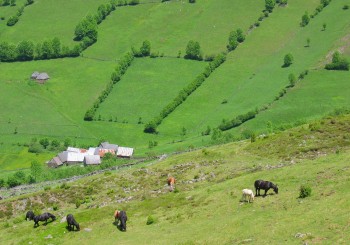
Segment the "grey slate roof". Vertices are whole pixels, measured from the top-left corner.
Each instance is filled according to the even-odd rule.
[[[37,71],[33,72],[33,74],[31,76],[32,79],[36,79],[37,77],[40,73]]]
[[[38,80],[46,80],[50,78],[47,73],[41,73],[35,78]]]
[[[84,163],[87,165],[97,165],[101,164],[101,159],[99,155],[86,155],[84,159]]]
[[[108,142],[102,142],[100,145],[101,148],[104,149],[108,149],[112,150],[117,151],[118,147],[118,145],[112,144],[111,144]]]

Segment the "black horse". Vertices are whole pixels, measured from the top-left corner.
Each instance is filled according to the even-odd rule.
[[[126,226],[127,216],[125,211],[118,211],[118,212],[115,218],[116,218],[116,224],[119,228],[122,231],[126,231]],[[118,226],[118,224],[120,220],[120,224]]]
[[[34,212],[32,211],[28,211],[26,214],[25,220],[27,221],[29,218],[29,220],[33,220],[35,216]]]
[[[66,218],[68,226],[68,230],[72,231],[71,230],[75,231],[74,230],[74,228],[75,226],[77,230],[80,231],[80,227],[78,222],[77,224],[77,222],[74,218],[72,214],[68,214]]]
[[[44,213],[40,215],[34,217],[34,227],[40,226],[39,225],[39,221],[45,221],[45,225],[47,224],[47,220],[51,218],[53,222],[55,219],[56,221],[56,217],[53,214],[49,213]]]
[[[272,188],[277,195],[278,193],[278,189],[277,185],[276,185],[269,181],[260,180],[256,180],[254,184],[255,186],[256,192],[256,196],[260,196],[260,189],[266,190],[265,191],[264,196],[268,195],[267,194],[267,191]]]

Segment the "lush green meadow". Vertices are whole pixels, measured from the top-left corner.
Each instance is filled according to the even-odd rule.
[[[247,244],[274,244],[278,243],[289,244],[346,244],[350,238],[348,233],[349,219],[347,213],[350,202],[349,189],[349,138],[343,138],[349,133],[349,115],[320,121],[319,131],[312,130],[306,125],[267,138],[259,139],[253,144],[247,141],[212,147],[188,153],[171,156],[163,161],[147,162],[139,167],[110,172],[70,183],[66,186],[51,184],[52,189],[1,201],[3,215],[9,214],[0,227],[0,243],[5,244],[44,244],[48,242],[56,244],[91,244],[95,243],[104,244]],[[241,201],[241,189],[246,188],[254,189],[253,183],[257,179],[270,180],[279,186],[278,196],[271,189],[266,197],[256,197],[252,204]],[[57,220],[45,226],[41,223],[39,227],[33,229],[33,222],[22,220],[27,209],[32,209],[38,212],[48,211],[58,216]],[[114,224],[113,214],[115,209],[126,210],[128,216],[127,232],[120,232]],[[60,222],[68,213],[72,213],[80,224],[81,232],[68,232],[65,221]],[[176,192],[169,192],[166,183],[168,173],[177,177]],[[311,196],[303,199],[299,198],[299,187],[306,184],[311,187]],[[75,202],[77,198],[86,201],[77,208]],[[145,225],[149,216],[153,216],[154,224]],[[315,152],[309,145],[319,146],[319,152]],[[5,211],[11,209],[12,215]],[[55,205],[58,210],[51,210]]]
[[[335,50],[334,44],[345,36],[349,30],[347,12],[341,9],[344,3],[338,2],[333,2],[311,21],[309,25],[303,28],[299,27],[300,17],[307,6],[310,13],[318,3],[318,1],[302,1],[293,1],[284,8],[277,8],[270,17],[263,21],[260,27],[252,31],[247,37],[246,41],[233,52],[229,54],[227,61],[211,75],[209,79],[180,107],[164,121],[158,130],[168,132],[175,127],[186,127],[188,132],[199,133],[208,126],[217,127],[223,119],[232,119],[236,116],[266,105],[272,102],[282,89],[289,84],[288,75],[293,72],[297,78],[303,70],[315,68],[331,51]],[[282,68],[284,54],[292,53],[294,60],[293,64],[287,68]],[[321,31],[322,25],[326,20],[329,24],[327,31]],[[305,47],[307,37],[312,41],[310,47]],[[311,94],[310,96],[320,96],[320,94]],[[228,103],[222,103],[225,99]]]
[[[257,108],[268,107],[266,111],[260,113],[256,118],[231,131],[237,139],[245,129],[264,133],[268,121],[277,128],[281,124],[288,124],[322,117],[334,109],[348,105],[347,90],[348,72],[333,72],[323,70],[324,63],[329,62],[332,51],[339,49],[349,58],[348,36],[349,30],[348,11],[342,9],[347,0],[333,1],[305,27],[300,27],[301,16],[307,11],[311,14],[319,4],[319,0],[304,1],[300,0],[290,0],[287,6],[276,6],[273,12],[261,22],[259,27],[250,28],[258,19],[264,8],[264,1],[222,1],[202,0],[192,4],[181,1],[156,2],[145,0],[138,5],[117,7],[98,27],[97,42],[85,50],[80,57],[26,62],[0,63],[0,105],[0,141],[3,145],[0,150],[0,168],[7,169],[28,167],[34,158],[42,162],[57,153],[53,152],[38,155],[26,152],[28,143],[34,138],[58,139],[61,143],[68,137],[75,146],[95,146],[102,139],[121,145],[134,147],[136,156],[155,155],[205,146],[213,143],[210,136],[200,136],[208,126],[213,130],[225,119],[232,119],[236,116]],[[95,14],[99,5],[109,1],[38,1],[26,7],[18,23],[10,28],[6,26],[6,19],[16,7],[0,7],[4,11],[5,21],[0,22],[0,40],[15,43],[23,40],[42,41],[57,36],[65,46],[73,44],[74,30],[78,22],[89,13]],[[143,134],[145,123],[157,116],[166,105],[171,102],[184,87],[202,73],[206,62],[184,60],[186,45],[189,40],[199,41],[203,55],[217,54],[226,50],[229,33],[241,27],[247,36],[245,41],[227,55],[227,60],[208,77],[200,87],[169,115],[165,118],[158,128],[159,134]],[[119,59],[134,46],[137,50],[145,39],[151,42],[151,51],[165,56],[153,59],[138,57],[97,110],[94,122],[82,121],[86,112],[94,103],[108,83]],[[297,76],[306,69],[311,72],[278,101],[274,101],[279,92],[289,84],[288,76],[291,72]],[[29,79],[33,71],[47,72],[51,78],[45,85],[39,85]],[[286,53],[293,53],[294,61],[290,67],[282,68],[283,58]],[[156,147],[150,147],[148,142],[156,142]],[[311,39],[310,46],[306,47],[307,38]],[[328,27],[322,32],[324,22]],[[19,152],[20,158],[12,157]],[[308,108],[301,107],[309,102]]]
[[[80,0],[76,1],[64,0],[57,1],[51,0],[35,0],[33,4],[25,7],[24,12],[19,18],[18,23],[11,27],[6,26],[3,20],[0,29],[0,37],[2,41],[7,41],[15,43],[25,40],[31,40],[34,42],[41,42],[48,39],[52,40],[55,37],[59,37],[63,44],[68,45],[73,44],[74,32],[75,28],[79,21],[88,14],[95,14],[99,5],[103,3],[108,3],[108,0],[99,1],[89,0]],[[20,3],[23,1],[16,1]]]
[[[349,97],[350,90],[349,86],[350,74],[346,72],[322,71],[311,71],[307,77],[281,99],[275,102],[270,109],[258,115],[255,119],[248,122],[241,128],[237,130],[249,129],[257,131],[261,133],[267,133],[274,129],[272,128],[291,127],[295,123],[311,121],[334,112],[335,108],[340,109],[348,108],[350,98]]]
[[[156,51],[167,56],[177,57],[179,50],[184,57],[186,46],[189,40],[195,40],[200,42],[204,55],[216,54],[226,50],[227,40],[230,32],[238,28],[245,30],[258,18],[264,8],[263,1],[248,0],[243,2],[239,1],[225,0],[221,0],[219,4],[215,1],[209,0],[198,1],[194,4],[190,4],[186,1],[171,1],[162,3],[144,4],[134,7],[125,7],[119,8],[100,25],[98,42],[92,47],[85,51],[84,55],[91,57],[95,57],[105,59],[114,59],[122,54],[132,46],[139,48],[144,40],[148,40],[151,42],[152,50]]]

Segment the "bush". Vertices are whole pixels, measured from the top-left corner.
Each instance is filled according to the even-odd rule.
[[[147,40],[145,40],[142,45],[140,49],[140,55],[146,57],[144,56],[149,56],[151,51],[151,45],[149,41]]]
[[[11,26],[15,25],[18,21],[19,19],[17,15],[13,16],[12,16],[8,19],[7,24],[7,26]]]
[[[270,12],[272,12],[275,6],[276,2],[276,0],[265,0],[265,9]]]
[[[75,204],[77,209],[78,208],[79,208],[81,204],[81,200],[80,199],[76,199]]]
[[[187,45],[186,49],[186,53],[185,58],[188,59],[198,60],[202,60],[202,57],[201,50],[199,42],[191,40],[190,40]]]
[[[300,191],[299,198],[305,198],[311,196],[312,189],[310,188],[312,187],[305,185],[307,186],[303,185],[300,187]]]
[[[347,4],[343,6],[343,10],[345,10],[349,9],[349,4],[348,6]]]
[[[43,150],[42,146],[38,143],[34,143],[30,145],[28,149],[28,152],[33,153],[41,153]]]
[[[52,205],[54,206],[52,207],[54,211],[57,211],[59,208],[57,204],[56,203]]]
[[[284,58],[284,62],[283,67],[287,67],[291,65],[292,64],[294,59],[291,53],[287,54],[286,54]]]
[[[296,83],[296,78],[294,74],[292,73],[290,74],[289,74],[288,78],[290,85],[288,86],[293,87],[294,87]]]
[[[156,123],[152,121],[153,122],[150,122],[145,125],[144,132],[147,133],[155,133],[157,132],[156,127],[157,127]]]
[[[343,57],[341,55],[337,50],[336,52],[334,52],[332,59],[332,63],[326,65],[325,68],[325,69],[330,70],[349,70],[349,62]]]
[[[302,20],[300,24],[302,27],[306,26],[310,22],[310,18],[308,12],[305,12],[303,16],[302,15]]]
[[[150,225],[155,223],[155,221],[156,221],[154,217],[150,215],[151,216],[148,216],[147,220],[146,225]]]

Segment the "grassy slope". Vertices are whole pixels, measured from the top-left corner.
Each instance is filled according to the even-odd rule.
[[[7,21],[11,16],[15,15],[20,7],[23,6],[26,1],[27,0],[16,0],[16,6],[9,6],[11,5],[4,6],[0,6],[0,18],[4,16],[4,20],[0,20],[0,38],[1,36],[2,30],[4,30],[7,28],[11,28],[6,25]]]
[[[263,1],[258,1],[249,0],[244,2],[240,1],[222,0],[219,5],[216,1],[205,0],[190,4],[186,2],[174,1],[159,3],[139,5],[135,7],[127,7],[119,8],[100,26],[98,42],[92,47],[85,51],[83,55],[107,59],[112,59],[121,55],[132,46],[139,48],[144,40],[150,40],[153,51],[158,51],[166,55],[177,56],[180,49],[184,56],[186,46],[189,40],[194,40],[199,41],[204,54],[214,54],[225,50],[227,39],[230,31],[238,28],[247,29],[251,23],[259,17],[260,11],[264,8]]]
[[[104,88],[115,65],[114,61],[133,44],[138,47],[145,38],[151,40],[153,49],[176,56],[179,49],[183,51],[188,39],[199,40],[205,53],[216,53],[220,50],[225,50],[228,32],[239,27],[245,30],[257,19],[263,6],[263,0],[258,4],[250,2],[223,1],[220,5],[213,1],[205,0],[192,5],[175,2],[145,4],[133,7],[122,7],[111,14],[99,27],[99,41],[86,51],[83,55],[112,59],[105,62],[81,58],[19,63],[0,63],[1,78],[0,87],[6,94],[0,100],[3,105],[0,117],[1,142],[7,144],[28,143],[32,137],[57,137],[61,140],[67,137],[85,145],[94,145],[101,137],[117,144],[136,147],[136,154],[154,151],[162,153],[187,149],[189,145],[200,146],[207,142],[207,138],[199,137],[199,133],[208,125],[215,126],[224,118],[229,118],[272,101],[281,88],[288,84],[287,77],[290,72],[298,73],[306,68],[318,68],[318,63],[344,34],[348,12],[341,10],[346,1],[334,1],[305,28],[299,28],[300,17],[306,9],[311,13],[319,1],[291,1],[286,8],[277,8],[272,15],[248,36],[246,42],[230,55],[227,62],[221,67],[181,106],[164,121],[159,135],[146,135],[142,133],[143,125],[135,125],[139,115],[130,120],[130,124],[101,122],[83,122],[82,117]],[[46,86],[28,86],[27,77],[36,70],[49,72],[52,78]],[[29,20],[21,19],[12,31],[18,34],[8,34],[9,39],[21,38],[20,32],[25,36],[29,34],[19,25],[29,25]],[[56,23],[64,29],[66,40],[71,40],[75,22],[67,23],[65,17],[63,22]],[[292,52],[296,62],[288,69],[280,68],[285,52]],[[89,2],[77,12],[81,13],[80,18],[90,11],[96,11],[95,3]],[[44,7],[47,3],[37,1],[34,5],[25,10],[24,18],[30,8]],[[154,149],[147,149],[149,140],[156,140],[160,145]],[[10,147],[1,147],[2,159],[9,159],[6,153]],[[342,87],[347,80],[344,73],[337,82]],[[295,118],[301,111],[296,111],[293,115],[287,114],[285,121]],[[180,131],[184,125],[188,131],[186,137],[180,137]],[[307,36],[311,38],[311,48],[304,48]],[[214,29],[206,28],[215,22],[213,18],[219,20]],[[320,31],[323,22],[327,22],[327,28],[325,32]],[[252,125],[254,131],[267,123]],[[334,107],[348,101],[340,99]],[[227,99],[229,104],[221,105],[222,99]],[[320,87],[319,93],[322,97],[325,92]],[[14,137],[13,133],[17,126],[18,134]],[[8,160],[0,160],[0,164],[5,162],[9,166]],[[62,13],[60,4],[57,14]],[[21,165],[16,160],[13,166]],[[47,30],[47,35],[54,29]],[[315,101],[319,101],[315,94]]]
[[[148,122],[160,112],[178,93],[182,89],[194,79],[199,74],[204,70],[206,63],[186,60],[182,59],[164,58],[152,59],[147,58],[143,59],[137,59],[133,61],[132,65],[119,83],[115,85],[110,95],[97,111],[96,114],[101,114],[107,121],[111,116],[113,120],[117,117],[119,122],[126,120],[132,124],[136,124],[140,116],[144,122]]]
[[[267,129],[267,123],[271,122],[273,127],[278,127],[281,125],[290,125],[301,120],[314,120],[322,116],[334,111],[334,108],[339,108],[348,107],[349,103],[350,103],[348,94],[350,93],[348,83],[350,78],[350,74],[346,72],[324,71],[312,71],[308,77],[299,84],[288,94],[282,99],[276,102],[269,110],[258,115],[255,119],[248,122],[236,130],[250,129],[265,133]]]
[[[311,12],[319,1],[292,1],[287,7],[276,9],[268,19],[264,20],[259,28],[252,31],[245,42],[235,51],[229,55],[228,61],[215,71],[207,81],[171,115],[164,122],[158,130],[167,132],[176,127],[185,127],[190,131],[197,133],[203,131],[208,125],[217,126],[223,118],[230,119],[237,115],[244,113],[272,102],[282,88],[288,84],[288,74],[293,73],[298,74],[303,70],[312,68],[322,60],[333,47],[334,43],[343,37],[347,33],[348,25],[346,17],[347,13],[341,9],[342,3],[334,2],[315,18],[310,23],[306,28],[299,28],[300,17],[307,8]],[[295,62],[290,68],[281,68],[284,55],[289,52],[293,54]],[[321,28],[323,21],[333,27],[322,33]],[[305,48],[307,37],[313,40],[310,48]],[[225,98],[229,102],[226,104],[220,104]],[[336,22],[334,16],[340,16]],[[258,60],[252,57],[259,57]]]
[[[0,243],[28,244],[30,242],[37,244],[46,244],[49,240],[44,238],[50,234],[54,238],[50,242],[57,244],[95,244],[109,244],[117,242],[123,244],[238,244],[249,241],[259,244],[299,244],[303,242],[329,244],[346,244],[349,239],[347,209],[350,204],[349,187],[349,142],[348,132],[350,124],[350,116],[320,121],[321,128],[317,131],[311,131],[305,126],[259,140],[255,143],[243,142],[209,148],[204,150],[173,156],[160,163],[156,162],[146,168],[126,170],[106,175],[95,176],[78,182],[70,183],[71,188],[67,190],[54,189],[46,192],[21,197],[20,201],[8,200],[16,203],[15,218],[8,219],[9,227],[0,226]],[[24,222],[22,209],[26,209],[23,204],[29,197],[34,204],[34,199],[40,198],[47,207],[51,207],[50,197],[59,207],[58,211],[51,211],[59,216],[59,220],[68,213],[73,213],[83,229],[90,228],[91,232],[84,231],[67,233],[64,223],[56,222],[33,229],[33,222]],[[253,204],[239,203],[242,188],[253,188],[254,180],[260,178],[270,180],[278,184],[280,191],[278,195],[269,195],[265,198],[258,197]],[[113,224],[113,211],[117,208],[128,210],[128,232],[121,233]],[[168,173],[177,176],[179,193],[168,193],[163,186]],[[312,196],[305,199],[297,199],[301,184],[309,184],[312,188]],[[74,197],[93,196],[95,200],[75,210]],[[146,221],[149,214],[156,218],[156,224],[147,226]],[[118,204],[116,199],[132,196],[133,200],[126,203]],[[207,179],[191,184],[187,182],[196,176]],[[316,152],[308,147],[314,144],[321,149]],[[310,234],[302,238],[295,238],[296,233]],[[90,185],[94,189],[91,195],[86,194]],[[293,157],[296,164],[292,164],[286,156]],[[9,205],[2,201],[2,210]],[[108,206],[98,208],[93,206],[103,204]],[[130,192],[124,192],[122,188],[130,188]],[[333,154],[337,148],[339,153]]]
[[[31,40],[35,42],[40,42],[47,39],[51,39],[55,37],[59,37],[62,43],[66,45],[73,43],[74,34],[74,30],[79,21],[87,14],[95,14],[99,5],[103,3],[107,3],[110,1],[98,1],[90,0],[84,1],[80,0],[76,1],[64,0],[57,1],[51,0],[36,0],[33,5],[26,7],[23,14],[20,18],[19,22],[13,27],[3,27],[0,36],[1,39],[17,43],[23,40]]]

